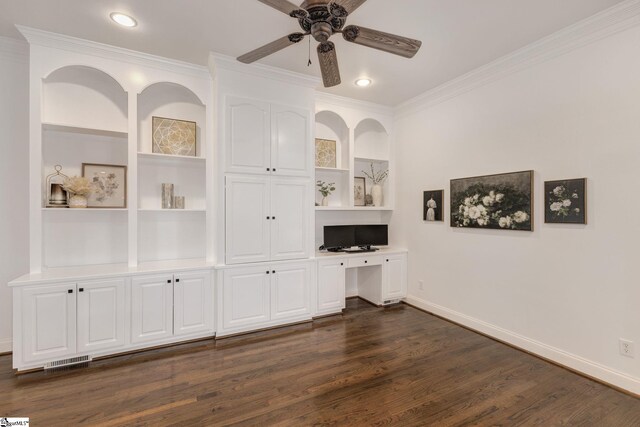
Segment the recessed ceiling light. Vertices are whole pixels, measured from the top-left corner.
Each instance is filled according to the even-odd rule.
[[[137,26],[137,22],[135,19],[128,15],[122,13],[116,12],[110,13],[110,17],[113,21],[122,26],[129,27],[133,27]]]
[[[371,79],[365,78],[361,78],[357,80],[356,80],[355,84],[360,87],[365,87],[369,86],[372,82]]]

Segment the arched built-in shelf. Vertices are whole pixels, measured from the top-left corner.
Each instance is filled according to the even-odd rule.
[[[316,138],[332,141],[335,141],[335,162],[324,166],[319,166],[316,161],[316,179],[328,183],[334,183],[336,189],[333,194],[328,197],[328,202],[331,207],[348,207],[350,203],[350,191],[351,187],[350,168],[351,161],[350,154],[350,146],[349,129],[343,118],[336,113],[328,110],[324,110],[316,113]],[[316,191],[316,203],[320,204],[322,200],[322,195]]]
[[[389,135],[383,125],[375,119],[367,118],[358,123],[354,131],[354,173],[356,177],[364,177],[365,179],[367,194],[371,194],[371,190],[373,186],[373,181],[367,175],[372,176],[384,171],[390,171],[390,146]],[[381,210],[388,209],[392,204],[392,198],[390,181],[392,180],[390,174],[382,184],[383,199],[382,206],[375,206]]]

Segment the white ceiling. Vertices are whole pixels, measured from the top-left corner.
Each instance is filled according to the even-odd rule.
[[[339,34],[331,37],[337,47],[343,84],[326,92],[388,105],[398,104],[554,32],[616,4],[622,0],[369,0],[349,17],[348,24],[356,24],[421,40],[424,44],[414,59],[407,59],[346,42]],[[19,24],[204,65],[210,50],[235,57],[291,32],[300,31],[294,19],[255,0],[0,0],[0,36],[20,37],[14,25]],[[313,66],[307,67],[309,45],[306,40],[262,60],[263,64],[316,76],[320,75],[315,54],[315,41],[312,45]],[[136,29],[127,29],[114,25],[107,16],[114,11],[129,13],[140,22]],[[375,83],[367,89],[356,88],[353,82],[360,76],[369,76]]]

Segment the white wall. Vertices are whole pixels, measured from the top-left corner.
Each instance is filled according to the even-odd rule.
[[[0,352],[11,351],[12,323],[12,301],[10,289],[5,285],[9,281],[28,272],[29,265],[28,244],[29,239],[28,230],[29,219],[28,202],[28,147],[28,49],[26,43],[21,43],[0,37],[0,130],[0,192],[1,196],[0,201]]]
[[[640,280],[637,275],[640,201],[640,28],[635,27],[453,98],[398,117],[395,123],[398,164],[398,196],[393,220],[395,243],[409,248],[409,290],[411,303],[640,394]],[[454,229],[449,226],[449,209],[446,205],[445,223],[422,222],[422,190],[445,189],[445,205],[449,204],[449,180],[454,178],[535,169],[535,233],[522,232]],[[548,180],[588,177],[588,226],[544,225],[543,204],[543,181]],[[622,337],[636,342],[636,359],[620,356],[617,340]],[[424,290],[419,288],[418,281],[424,281]]]

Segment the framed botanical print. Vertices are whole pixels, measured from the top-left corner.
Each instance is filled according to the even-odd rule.
[[[82,163],[82,173],[84,177],[90,180],[93,188],[92,192],[88,198],[88,208],[126,208],[127,198],[127,167],[120,165],[94,164]]]
[[[354,177],[354,206],[366,206],[366,181],[364,177]]]
[[[548,181],[544,183],[545,198],[545,223],[583,224],[587,224],[586,200],[587,196],[586,189],[586,178],[580,178],[578,179],[572,179],[552,181]]]

